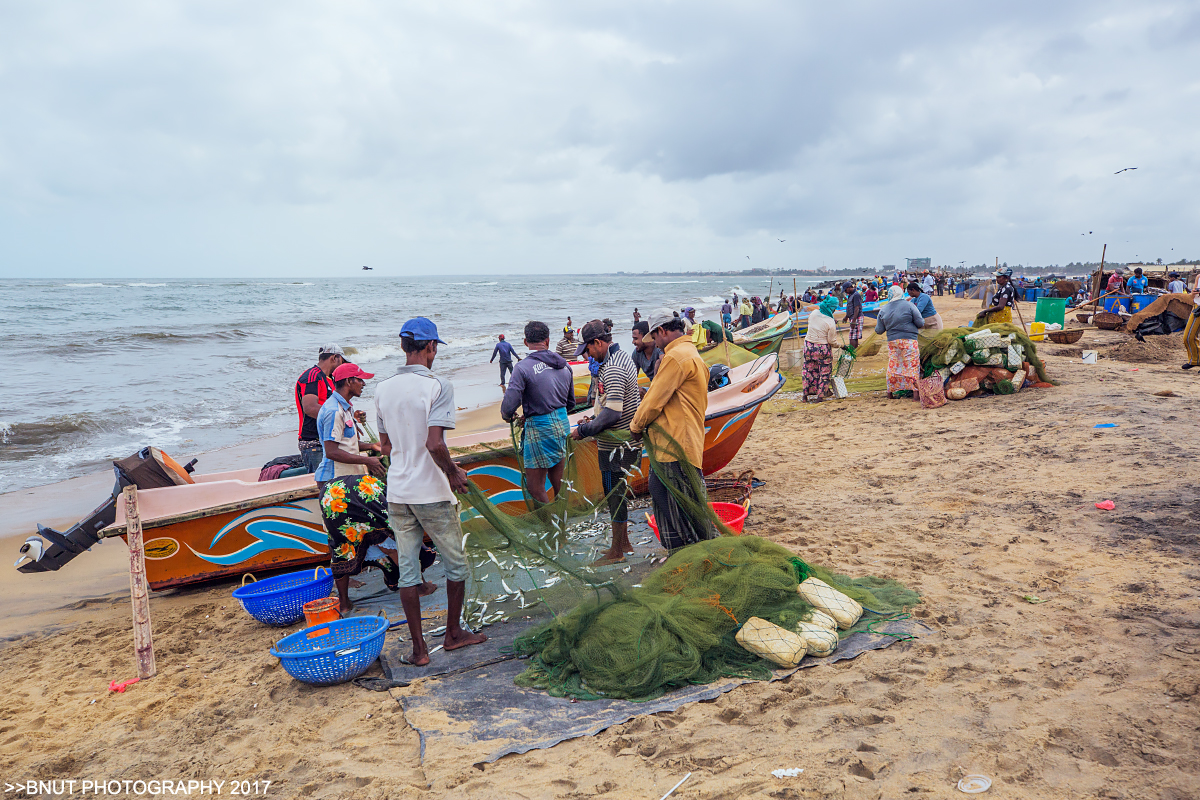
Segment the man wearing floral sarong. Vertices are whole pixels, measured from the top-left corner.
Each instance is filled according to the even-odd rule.
[[[887,333],[889,354],[886,381],[887,395],[889,399],[904,391],[911,392],[914,398],[918,397],[918,383],[920,364],[918,333],[924,326],[924,320],[913,303],[904,301],[904,290],[897,286],[891,286],[888,301],[881,309],[874,329],[877,334]]]
[[[398,591],[399,570],[394,559],[386,554],[385,549],[396,550],[388,520],[385,480],[371,475],[352,476],[336,478],[328,483],[320,499],[321,510],[328,533],[331,556],[330,566],[339,595],[341,613],[348,613],[353,607],[348,595],[350,578],[369,566],[382,570],[385,585],[392,591]],[[427,569],[436,558],[436,552],[424,543],[420,553],[421,571]],[[422,596],[436,591],[436,586],[427,580],[417,587]]]

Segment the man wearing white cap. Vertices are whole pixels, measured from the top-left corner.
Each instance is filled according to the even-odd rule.
[[[336,368],[345,363],[344,350],[335,343],[320,346],[317,364],[307,370],[297,379],[294,389],[294,395],[299,421],[298,449],[308,472],[315,473],[323,457],[323,450],[318,436],[316,420],[322,406],[336,389],[330,377]]]
[[[713,528],[705,512],[707,501],[702,474],[709,368],[684,332],[684,321],[665,308],[653,312],[649,322],[649,335],[663,352],[653,381],[630,424],[631,433],[636,437],[646,433],[649,440],[647,444],[657,465],[650,471],[649,488],[662,545],[669,551],[712,537]]]

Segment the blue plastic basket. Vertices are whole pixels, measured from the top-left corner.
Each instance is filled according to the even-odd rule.
[[[351,680],[364,673],[380,655],[390,623],[385,617],[363,616],[343,619],[310,627],[281,639],[270,651],[293,678],[314,685],[331,685]]]
[[[233,597],[240,602],[245,610],[257,620],[265,624],[277,626],[286,626],[294,624],[304,618],[303,607],[305,603],[330,596],[334,582],[331,571],[325,567],[318,567],[312,571],[308,570],[276,576],[241,586],[233,591]]]

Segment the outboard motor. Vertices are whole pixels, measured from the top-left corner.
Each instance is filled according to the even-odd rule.
[[[87,517],[71,526],[66,532],[60,532],[38,523],[38,535],[30,536],[19,548],[21,556],[14,564],[20,572],[27,573],[55,571],[78,555],[101,541],[100,531],[114,523],[116,514],[116,504],[122,485],[119,480],[113,494]]]
[[[717,364],[710,367],[709,373],[710,377],[708,385],[708,391],[711,392],[717,389],[730,384],[729,371],[729,367],[721,364]]]
[[[20,556],[14,565],[22,573],[56,571],[76,556],[102,541],[101,531],[115,522],[117,502],[125,485],[135,485],[142,489],[157,488],[175,485],[180,482],[170,477],[155,457],[151,448],[144,448],[133,456],[113,462],[116,479],[111,496],[88,516],[63,532],[38,524],[38,534],[27,538],[19,549]],[[197,459],[180,468],[190,475]]]

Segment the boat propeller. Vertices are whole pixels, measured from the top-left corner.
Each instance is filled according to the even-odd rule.
[[[31,536],[23,543],[19,549],[21,556],[14,564],[15,567],[20,567],[24,561],[29,561],[36,562],[40,560],[44,552],[44,542],[39,536]]]

